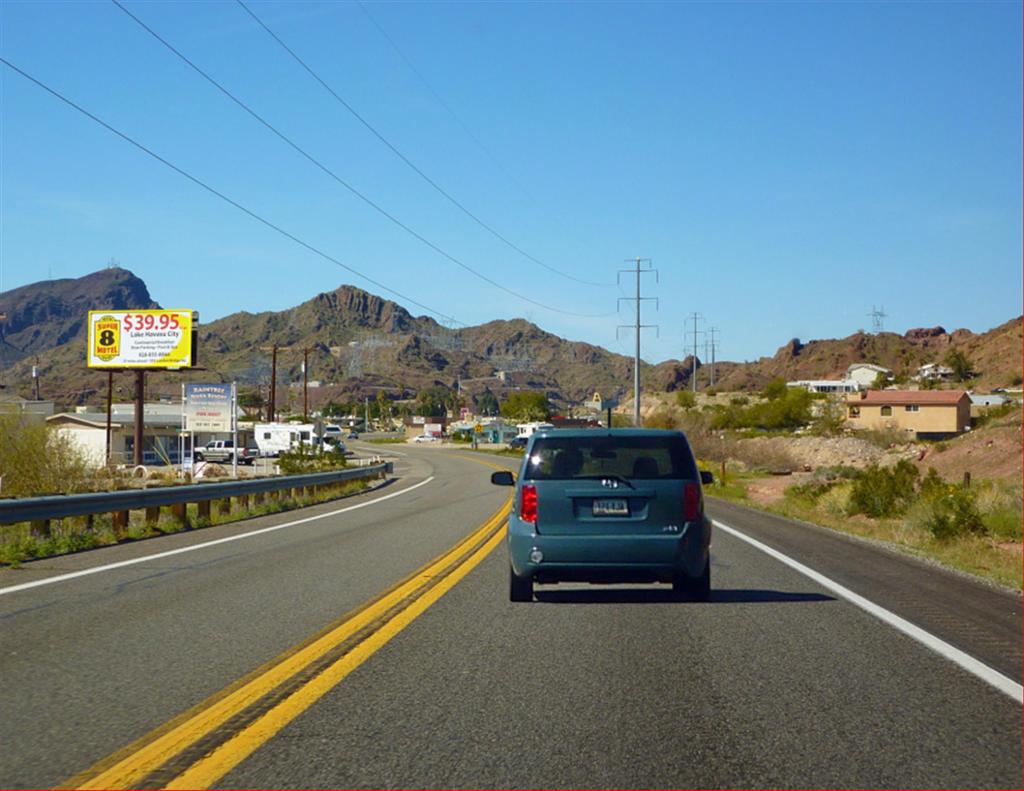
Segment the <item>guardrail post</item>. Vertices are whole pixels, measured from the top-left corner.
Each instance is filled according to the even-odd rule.
[[[130,516],[130,511],[124,510],[112,512],[112,520],[115,536],[120,539],[129,526]]]
[[[43,519],[39,520],[33,520],[30,524],[30,529],[33,536],[40,538],[49,538],[51,535],[51,527],[49,519]]]
[[[90,534],[94,532],[94,514],[89,514],[85,516],[84,531]]]
[[[145,508],[145,522],[149,525],[155,526],[159,521],[160,517],[160,506],[155,506]]]
[[[171,505],[171,512],[174,519],[180,526],[187,528],[189,525],[187,513],[187,503],[176,503]]]
[[[237,504],[239,509],[244,510],[248,510],[249,506],[250,496],[248,495],[244,494],[237,497]]]
[[[205,519],[209,520],[211,515],[211,500],[204,500],[197,503],[197,517],[200,519]]]

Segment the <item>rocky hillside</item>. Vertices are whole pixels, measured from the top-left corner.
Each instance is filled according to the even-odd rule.
[[[950,333],[941,327],[913,329],[902,335],[885,332],[876,335],[860,332],[839,340],[814,340],[804,343],[795,338],[779,349],[774,356],[743,364],[724,362],[716,364],[716,388],[727,391],[760,389],[768,380],[780,376],[788,380],[841,378],[850,364],[861,362],[870,362],[889,368],[899,377],[911,377],[922,364],[942,362],[951,349],[957,349],[966,355],[977,375],[974,386],[983,391],[1020,382],[1022,363],[1022,318],[1016,318],[980,335],[962,328]],[[690,360],[682,362],[670,361],[657,366],[656,375],[667,391],[688,385]],[[708,370],[699,367],[698,383],[707,385]]]
[[[207,370],[181,374],[151,373],[147,378],[150,394],[179,394],[182,380],[233,380],[265,388],[270,378],[270,345],[282,346],[278,356],[279,392],[301,380],[302,349],[309,349],[310,378],[325,383],[314,393],[314,405],[329,398],[371,397],[382,388],[395,396],[435,384],[454,388],[459,380],[470,397],[488,388],[500,398],[513,387],[541,389],[563,404],[583,401],[596,390],[606,397],[631,396],[632,359],[589,344],[565,340],[519,318],[452,330],[425,316],[414,316],[401,306],[351,286],[342,286],[282,312],[235,313],[200,326],[198,364]],[[88,309],[157,308],[143,281],[124,269],[106,269],[78,279],[40,282],[0,294],[0,382],[9,392],[29,396],[31,365],[39,358],[43,396],[64,405],[99,402],[105,391],[105,374],[85,369],[85,321]],[[925,362],[940,362],[951,348],[963,350],[978,372],[980,389],[1010,384],[1021,372],[1021,319],[1016,319],[980,335],[964,329],[949,333],[940,328],[874,335],[859,333],[841,340],[791,341],[772,356],[750,363],[718,362],[716,387],[723,390],[757,390],[776,375],[788,378],[838,378],[852,362],[874,362],[906,375]],[[669,392],[688,387],[695,368],[701,388],[706,387],[708,371],[699,359],[688,357],[642,368],[645,386]],[[125,374],[121,383],[126,398],[130,384]]]
[[[47,352],[75,340],[85,338],[87,313],[90,309],[143,309],[160,307],[151,299],[145,283],[129,271],[110,267],[77,279],[61,279],[32,284],[0,293],[0,314],[7,317],[0,322],[0,370],[31,356]],[[82,361],[85,357],[84,339],[80,345]]]

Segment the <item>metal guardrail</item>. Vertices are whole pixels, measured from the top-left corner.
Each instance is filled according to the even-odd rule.
[[[301,475],[281,476],[243,480],[113,491],[0,500],[0,524],[42,521],[66,517],[119,512],[195,503],[203,503],[233,497],[243,497],[279,491],[336,484],[346,481],[380,476],[393,471],[393,463],[387,462],[370,466]]]

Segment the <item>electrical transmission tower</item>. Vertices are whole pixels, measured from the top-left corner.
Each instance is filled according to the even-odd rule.
[[[693,323],[693,331],[684,331],[684,334],[693,334],[693,340],[692,364],[691,379],[691,385],[693,393],[697,393],[697,375],[698,359],[697,355],[699,335],[704,335],[705,331],[702,330],[698,331],[697,325],[698,321],[703,321],[704,317],[696,311],[688,317],[688,321],[692,319]]]
[[[659,325],[641,324],[641,302],[647,300],[654,300],[658,310],[658,302],[656,297],[641,297],[641,274],[655,273],[656,282],[659,282],[658,270],[652,268],[652,260],[638,257],[635,259],[627,259],[627,263],[634,263],[636,268],[619,270],[617,274],[617,283],[621,281],[621,273],[635,274],[636,297],[619,297],[617,303],[623,301],[635,301],[635,325],[617,325],[617,337],[620,329],[633,329],[635,333],[634,397],[634,425],[641,426],[640,411],[640,357],[641,329],[653,327],[656,331],[656,335],[660,336]],[[642,268],[642,264],[646,264],[647,268]]]
[[[884,306],[880,308],[876,308],[873,304],[872,311],[868,314],[872,319],[873,332],[876,334],[880,334],[884,329],[884,319],[888,316],[884,311]]]

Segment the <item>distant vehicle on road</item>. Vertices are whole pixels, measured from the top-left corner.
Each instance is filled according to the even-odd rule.
[[[509,441],[508,446],[511,449],[524,449],[528,442],[528,438],[524,436],[517,436]]]
[[[711,472],[699,472],[685,436],[679,431],[632,429],[597,430],[589,429],[539,430],[531,438],[517,480],[507,470],[491,474],[493,484],[516,486],[507,537],[510,559],[510,600],[532,601],[534,582],[584,581],[594,583],[625,582],[671,582],[674,591],[698,600],[710,598],[710,556],[711,520],[705,515],[702,484],[712,482]]]
[[[414,438],[414,443],[427,443],[438,442],[439,438],[431,434],[423,434]]]
[[[355,431],[353,430],[348,433],[347,438],[347,439],[351,440],[359,438],[359,434]]]
[[[238,464],[252,465],[259,454],[258,448],[240,447],[236,450],[231,439],[210,441],[206,446],[194,449],[194,460],[203,461],[218,463],[232,463],[237,452]]]
[[[343,436],[343,431],[340,425],[332,424],[324,425],[322,438],[327,439],[339,439]]]

